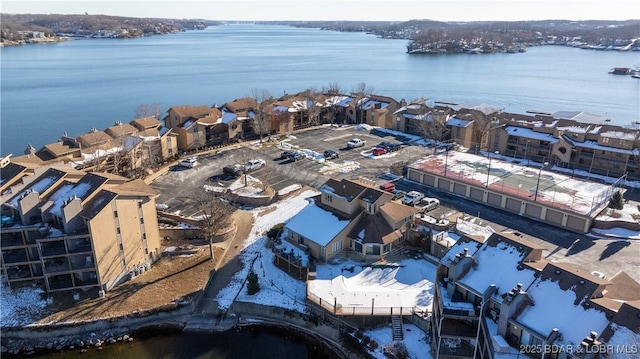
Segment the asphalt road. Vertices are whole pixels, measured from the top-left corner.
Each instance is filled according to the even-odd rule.
[[[155,202],[167,205],[167,212],[178,212],[184,216],[198,216],[197,210],[192,204],[192,199],[204,190],[204,186],[227,186],[231,183],[220,176],[224,166],[241,163],[258,158],[265,160],[266,165],[250,174],[278,191],[293,184],[307,185],[316,188],[330,178],[340,179],[344,178],[351,179],[362,178],[370,180],[377,185],[386,182],[380,175],[388,172],[390,164],[400,161],[411,162],[431,153],[431,150],[418,146],[402,146],[401,150],[392,154],[378,157],[368,156],[366,151],[382,141],[391,141],[401,143],[403,139],[375,131],[358,130],[354,127],[338,128],[322,127],[299,132],[285,141],[292,146],[321,153],[328,148],[339,152],[340,158],[329,161],[339,167],[355,163],[360,167],[354,170],[342,172],[338,169],[322,173],[325,164],[306,158],[294,162],[279,158],[283,150],[277,147],[275,142],[256,146],[246,143],[240,148],[223,150],[216,154],[197,157],[200,165],[191,169],[176,168],[154,181],[152,185],[160,194]],[[417,190],[440,200],[443,206],[436,213],[462,212],[479,218],[497,231],[511,229],[535,237],[534,241],[547,249],[545,256],[551,260],[570,263],[586,271],[598,270],[609,277],[623,269],[636,280],[640,282],[640,241],[607,238],[602,236],[577,234],[504,211],[489,207],[410,181],[402,179],[396,182],[396,188],[407,191]],[[355,137],[366,140],[366,147],[354,149],[346,149],[346,142]],[[633,190],[628,194],[634,194],[640,190]]]

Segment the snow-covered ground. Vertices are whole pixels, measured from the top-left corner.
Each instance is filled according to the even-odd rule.
[[[430,358],[430,346],[426,339],[426,334],[419,328],[411,324],[403,324],[403,342],[409,354],[408,358],[415,359]],[[378,349],[369,352],[376,358],[381,359],[388,358],[383,352],[385,346],[393,344],[391,325],[386,327],[365,331],[363,334],[369,336],[372,341],[376,341],[378,344]]]
[[[23,326],[33,323],[43,317],[46,312],[47,300],[43,299],[44,289],[37,287],[25,287],[15,290],[11,290],[4,282],[0,282],[0,322],[3,327]]]
[[[236,296],[239,300],[286,308],[302,312],[306,311],[305,304],[306,290],[305,283],[292,278],[284,272],[274,266],[274,254],[265,246],[267,241],[266,232],[276,224],[285,222],[299,212],[308,205],[307,199],[320,193],[308,189],[298,195],[284,200],[267,208],[261,208],[253,210],[254,224],[251,234],[243,243],[243,249],[239,257],[243,264],[243,269],[234,275],[229,285],[220,291],[217,298],[220,308],[224,309],[229,308]],[[253,295],[247,295],[246,286],[243,285],[251,267],[258,276],[261,290]]]
[[[335,302],[340,309],[347,311],[353,310],[358,311],[364,310],[370,312],[373,306],[376,312],[389,312],[392,307],[397,311],[400,306],[408,312],[415,307],[421,310],[431,310],[433,295],[433,281],[435,277],[435,266],[425,260],[403,259],[399,263],[383,267],[362,266],[362,262],[348,261],[337,264],[317,265],[316,280],[307,281],[308,291],[331,305]]]

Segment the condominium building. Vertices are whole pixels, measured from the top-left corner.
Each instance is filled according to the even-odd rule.
[[[608,280],[565,264],[549,262],[542,258],[542,248],[534,244],[533,238],[514,232],[493,233],[487,240],[462,237],[441,259],[436,272],[432,324],[432,349],[436,358],[493,358],[525,356],[541,358],[590,358],[597,351],[626,351],[631,354],[639,348],[630,346],[640,341],[640,285],[623,272]],[[616,348],[602,344],[619,342],[617,335],[628,341],[629,347]]]
[[[138,272],[150,265],[159,255],[160,243],[155,204],[156,193],[142,180],[131,181],[124,177],[101,173],[84,173],[68,168],[43,167],[37,170],[34,175],[24,177],[2,195],[1,262],[2,274],[12,287],[34,283],[41,284],[48,292],[95,288],[107,292],[133,272]]]

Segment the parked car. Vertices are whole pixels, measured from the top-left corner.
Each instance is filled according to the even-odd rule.
[[[294,152],[288,156],[288,158],[290,161],[295,162],[301,159],[307,158],[306,157],[303,153],[299,152]]]
[[[261,159],[253,159],[255,160],[250,160],[245,163],[244,166],[246,172],[248,172],[256,170],[266,165],[265,161]]]
[[[328,149],[330,150],[325,150],[323,154],[325,159],[334,159],[339,158],[339,156],[338,152]]]
[[[354,138],[347,142],[347,147],[350,148],[354,148],[361,147],[365,146],[366,142],[367,141],[358,138]]]
[[[387,152],[392,152],[397,151],[401,149],[401,145],[399,144],[386,141],[384,141],[380,143],[375,147],[383,148],[387,150]]]
[[[402,202],[402,203],[406,205],[413,206],[419,203],[421,199],[422,199],[426,196],[422,193],[417,191],[410,191],[403,197]]]
[[[427,212],[435,209],[440,205],[440,201],[438,199],[425,197],[426,198],[422,198],[418,204],[418,206],[421,210],[421,212]]]
[[[179,160],[178,165],[183,167],[192,168],[198,165],[198,163],[197,158],[193,157],[188,158]]]
[[[282,152],[279,158],[282,159],[287,159],[292,155],[296,153],[296,151],[287,150],[283,152]]]
[[[402,199],[405,195],[408,192],[396,189],[392,191],[391,190],[392,197],[393,195],[392,199],[395,200]]]
[[[385,148],[377,147],[372,150],[372,154],[375,156],[379,156],[387,153],[388,152]]]
[[[240,176],[243,172],[243,170],[242,166],[238,165],[231,165],[223,167],[223,174],[229,176],[236,177]]]
[[[395,184],[391,182],[387,182],[379,186],[380,189],[384,191],[391,192],[395,190]]]

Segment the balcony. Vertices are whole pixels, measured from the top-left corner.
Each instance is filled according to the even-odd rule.
[[[61,290],[72,289],[73,287],[73,282],[70,274],[66,274],[68,275],[59,275],[48,278],[49,286],[50,290],[54,291],[57,290]]]
[[[15,246],[22,246],[25,244],[24,243],[21,232],[11,232],[7,233],[2,233],[1,236],[1,246],[4,248]]]
[[[27,253],[25,249],[13,249],[15,250],[10,250],[2,251],[2,253],[3,259],[5,264],[10,264],[17,263],[28,262]]]
[[[476,323],[475,325],[470,323],[466,321],[446,318],[443,318],[442,323],[440,330],[440,335],[444,337],[469,338],[473,339],[476,337],[478,328]]]
[[[13,266],[6,268],[6,272],[9,280],[15,280],[19,279],[30,278],[31,277],[31,273],[28,265],[20,265],[18,266]]]
[[[54,273],[68,271],[70,270],[70,267],[67,258],[63,257],[48,259],[44,261],[44,273]]]
[[[85,238],[83,239],[68,240],[67,243],[69,253],[73,253],[74,254],[79,253],[92,252],[91,241]]]
[[[81,270],[91,268],[95,268],[94,260],[92,255],[75,255],[70,257],[71,267],[74,270]]]
[[[95,271],[88,271],[90,272],[75,273],[74,276],[74,281],[75,287],[91,286],[98,285],[98,280],[97,275]]]
[[[57,242],[53,242],[41,243],[41,249],[42,257],[46,257],[57,256],[66,254],[66,249],[63,241],[55,241]]]
[[[441,341],[439,353],[439,359],[469,358],[473,358],[475,348],[470,344],[464,341],[452,340],[444,337]]]

